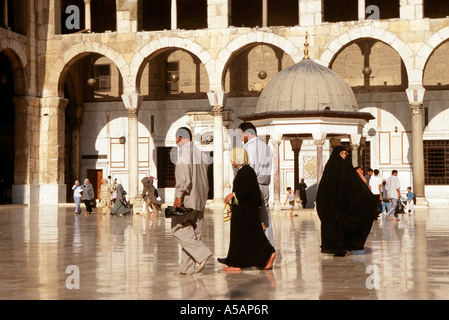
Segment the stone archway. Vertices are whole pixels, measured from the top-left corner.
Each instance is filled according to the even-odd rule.
[[[219,79],[213,78],[214,81],[210,81],[217,87],[217,91],[223,91],[224,85],[225,73],[232,57],[243,48],[251,45],[262,44],[270,45],[270,47],[278,48],[290,56],[294,63],[298,63],[304,56],[302,50],[289,40],[272,33],[262,32],[258,31],[243,35],[231,41],[217,54],[217,58],[215,62],[216,68],[216,72],[220,77]]]
[[[112,60],[119,70],[124,82],[124,88],[130,87],[130,69],[128,64],[124,57],[112,48],[104,44],[99,45],[98,43],[86,42],[82,42],[72,46],[72,47],[56,59],[45,83],[43,90],[43,96],[49,97],[60,96],[60,97],[64,96],[64,82],[60,80],[65,77],[70,66],[77,61],[76,57],[82,55],[93,53],[99,54]]]
[[[0,120],[0,129],[2,138],[0,144],[0,164],[1,168],[0,177],[3,181],[1,187],[0,203],[22,203],[17,198],[18,193],[14,191],[17,184],[24,185],[36,180],[37,176],[30,173],[38,170],[36,163],[30,159],[38,159],[38,148],[31,149],[32,144],[37,144],[37,140],[32,138],[33,127],[37,131],[37,121],[35,120],[38,116],[37,112],[39,104],[38,99],[27,97],[28,90],[26,80],[26,73],[24,67],[27,63],[27,59],[22,47],[12,40],[2,39],[0,43],[0,48],[4,49],[0,53],[0,98],[2,102],[2,116]]]
[[[142,74],[145,61],[149,57],[162,50],[173,48],[176,49],[181,49],[186,51],[198,58],[201,63],[205,66],[209,77],[214,74],[214,60],[207,50],[197,43],[188,39],[176,37],[167,37],[155,40],[154,40],[138,49],[135,55],[132,57],[130,66],[131,72],[127,82],[125,79],[125,93],[129,93],[136,92],[140,95],[140,78]],[[213,82],[211,78],[209,82]]]
[[[320,61],[316,61],[326,66],[329,66],[338,52],[348,44],[358,39],[365,38],[369,38],[381,41],[392,47],[399,54],[405,65],[410,85],[411,84],[417,81],[421,82],[421,79],[418,79],[416,75],[412,70],[414,70],[414,53],[412,49],[396,35],[386,30],[372,26],[368,26],[364,27],[355,27],[347,32],[337,37],[328,44],[326,49],[321,56]]]
[[[83,168],[82,163],[82,146],[80,141],[82,126],[86,121],[85,116],[86,105],[91,106],[96,103],[108,102],[108,104],[115,103],[123,104],[121,95],[123,91],[122,84],[123,83],[120,71],[113,61],[101,54],[90,52],[84,52],[74,57],[67,63],[60,76],[59,86],[63,88],[64,94],[64,98],[67,99],[67,105],[64,111],[64,125],[60,128],[64,133],[65,138],[63,143],[64,147],[64,165],[62,169],[64,174],[64,183],[66,186],[66,197],[69,202],[73,200],[71,196],[72,192],[71,187],[76,180],[83,181],[86,176],[87,169],[97,169],[98,164],[93,162],[90,168]],[[105,109],[104,116],[94,122],[102,121],[106,127],[109,122],[113,120],[109,112]],[[88,127],[88,131],[95,137],[99,135],[102,127],[92,126],[94,127]],[[95,150],[91,145],[95,145],[95,141],[87,140],[87,148]],[[92,152],[88,154],[95,157],[95,152]],[[107,70],[107,74],[102,74],[103,70]]]

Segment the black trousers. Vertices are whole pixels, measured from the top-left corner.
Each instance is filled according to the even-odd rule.
[[[91,200],[83,200],[84,203],[86,207],[86,212],[92,212]]]

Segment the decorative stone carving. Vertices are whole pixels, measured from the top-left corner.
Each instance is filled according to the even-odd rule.
[[[126,108],[128,113],[128,118],[131,119],[138,119],[138,109],[136,108]]]
[[[201,135],[201,144],[204,145],[212,144],[214,140],[214,135],[213,131],[207,131]]]
[[[413,116],[421,114],[423,110],[423,103],[410,103],[410,108],[412,115]]]

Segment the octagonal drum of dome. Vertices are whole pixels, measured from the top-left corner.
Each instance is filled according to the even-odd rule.
[[[309,59],[303,59],[302,61],[278,73],[267,85],[264,89],[258,101],[255,114],[263,114],[304,111],[322,111],[326,110],[342,112],[358,112],[357,101],[351,88],[337,73],[330,69],[316,63]]]

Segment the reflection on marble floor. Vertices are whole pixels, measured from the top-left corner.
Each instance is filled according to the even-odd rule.
[[[320,222],[314,211],[298,211],[298,217],[290,218],[288,211],[273,215],[277,254],[273,270],[267,271],[252,269],[236,274],[226,274],[215,258],[225,256],[229,245],[229,223],[222,222],[222,208],[208,208],[205,217],[203,239],[214,254],[202,273],[189,276],[176,276],[180,250],[170,235],[170,221],[162,216],[144,218],[138,215],[123,217],[106,217],[99,214],[74,216],[72,206],[0,206],[0,284],[0,299],[196,299],[251,299],[264,300],[329,299],[449,299],[449,209],[431,209],[410,215],[400,215],[400,222],[375,221],[364,251],[355,252],[343,258],[335,258],[320,253]]]

